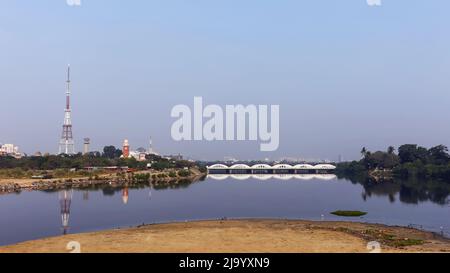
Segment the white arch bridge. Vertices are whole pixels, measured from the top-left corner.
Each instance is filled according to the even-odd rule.
[[[223,164],[215,164],[207,167],[208,174],[269,174],[332,174],[336,168],[333,164],[318,164],[316,165],[304,164],[291,165],[287,164],[278,164],[273,166],[266,164],[258,164],[251,166],[244,164],[237,164],[230,166]]]

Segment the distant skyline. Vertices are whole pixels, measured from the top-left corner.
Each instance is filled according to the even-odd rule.
[[[339,154],[345,159],[358,159],[362,146],[370,150],[384,150],[389,146],[413,143],[428,147],[440,144],[450,146],[450,91],[450,70],[449,1],[383,0],[381,6],[369,6],[366,0],[333,1],[265,0],[239,0],[104,1],[82,0],[80,5],[69,6],[65,0],[17,1],[3,1],[0,13],[0,143],[13,143],[29,154],[39,151],[57,153],[64,115],[66,67],[71,64],[73,132],[76,150],[82,152],[84,137],[90,137],[92,150],[100,150],[106,145],[121,146],[124,139],[128,139],[132,149],[147,147],[151,136],[154,149],[163,154],[181,154],[198,159],[222,159],[227,156],[242,159],[276,159],[284,157],[338,160]],[[206,104],[224,105],[229,104],[280,104],[280,148],[274,152],[259,152],[259,142],[174,142],[169,131],[174,120],[169,114],[173,106],[179,104],[192,105],[194,96],[201,96]]]

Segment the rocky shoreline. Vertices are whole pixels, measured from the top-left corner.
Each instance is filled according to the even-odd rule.
[[[124,177],[113,176],[99,177],[95,179],[83,178],[50,179],[48,180],[31,180],[27,179],[23,180],[17,179],[11,179],[0,182],[0,195],[4,194],[19,193],[22,191],[33,191],[56,190],[61,190],[70,188],[75,189],[79,189],[88,187],[105,185],[106,186],[118,187],[130,185],[135,185],[145,183],[150,183],[157,186],[175,184],[186,181],[193,182],[201,180],[206,174],[196,171],[192,171],[190,176],[182,177],[178,176],[174,177],[170,177],[167,172],[160,172],[156,173],[148,172],[141,172],[138,174],[150,174],[148,179],[145,180],[141,179],[134,179],[131,177]]]

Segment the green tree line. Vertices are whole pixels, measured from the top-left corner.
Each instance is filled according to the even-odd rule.
[[[337,169],[337,173],[352,175],[357,175],[374,170],[387,170],[392,172],[393,176],[401,178],[407,178],[414,177],[440,179],[450,181],[450,157],[447,146],[439,145],[428,149],[414,144],[406,144],[399,147],[398,150],[391,146],[385,151],[370,152],[364,147],[361,151],[362,160],[357,161],[347,162],[338,164]]]
[[[105,146],[102,153],[98,152],[94,152],[84,155],[80,153],[72,156],[64,155],[27,156],[19,159],[11,157],[0,157],[0,169],[40,170],[74,169],[81,169],[87,167],[104,167],[113,166],[128,167],[138,169],[142,169],[146,168],[148,163],[152,163],[152,168],[159,170],[170,168],[177,168],[192,167],[195,163],[183,160],[176,161],[167,159],[156,155],[148,155],[145,161],[140,162],[133,158],[121,158],[122,151],[112,146]]]

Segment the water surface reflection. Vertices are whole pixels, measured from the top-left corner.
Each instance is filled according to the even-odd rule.
[[[361,210],[369,213],[364,217],[346,220],[419,227],[428,230],[450,234],[450,208],[449,204],[450,184],[430,181],[394,181],[380,183],[368,180],[351,180],[341,179],[331,175],[240,175],[225,176],[215,175],[198,182],[182,181],[170,184],[137,184],[124,187],[114,187],[106,185],[98,185],[87,188],[59,191],[45,191],[25,192],[0,196],[0,245],[9,244],[22,241],[69,233],[83,232],[153,223],[205,219],[236,218],[278,218],[324,220],[343,220],[329,213],[338,209],[351,210]]]

